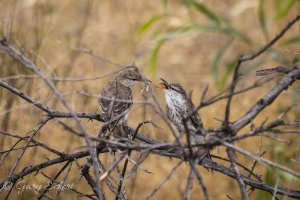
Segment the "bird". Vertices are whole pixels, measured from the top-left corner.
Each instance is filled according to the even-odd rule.
[[[134,64],[133,65],[125,67],[115,74],[112,80],[111,80],[103,86],[98,99],[99,106],[101,113],[101,115],[105,122],[100,131],[100,137],[105,138],[109,138],[112,132],[115,132],[116,128],[127,123],[128,114],[133,104],[132,87],[139,82],[151,82],[145,78],[139,68]],[[116,138],[121,137],[125,137],[124,133],[121,130],[121,136],[119,131],[113,136]]]
[[[177,129],[179,133],[186,133],[190,135],[191,144],[201,143],[205,143],[205,133],[203,124],[199,115],[195,110],[195,107],[193,103],[182,86],[178,83],[171,83],[161,78],[162,82],[160,83],[160,87],[164,89],[165,98],[166,102],[166,116],[170,121]],[[208,150],[203,151],[203,147],[201,152],[199,147],[196,152],[196,156],[202,156],[206,154],[209,158]]]

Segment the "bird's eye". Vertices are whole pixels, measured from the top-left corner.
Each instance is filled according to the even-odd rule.
[[[176,91],[177,93],[181,93],[179,89],[178,91],[178,89],[171,86],[168,88],[172,90],[172,91]]]

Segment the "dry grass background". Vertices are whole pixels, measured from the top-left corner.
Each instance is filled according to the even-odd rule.
[[[2,34],[10,30],[10,39],[23,48],[47,76],[70,77],[90,77],[110,73],[118,68],[88,54],[73,50],[73,48],[85,48],[92,49],[94,54],[120,64],[137,63],[147,75],[149,68],[149,58],[155,43],[148,33],[142,37],[137,34],[141,25],[152,16],[162,12],[163,7],[161,0],[145,1],[128,1],[114,0],[99,1],[67,0],[63,1],[29,0],[16,1],[2,0],[0,4],[0,17],[2,21]],[[193,91],[193,100],[197,104],[205,87],[209,85],[208,97],[218,92],[210,72],[210,67],[215,54],[226,42],[226,37],[218,33],[193,32],[177,38],[166,43],[160,51],[155,76],[151,77],[154,83],[159,83],[159,77],[182,83],[185,88]],[[241,53],[246,54],[254,51],[265,43],[257,18],[258,1],[241,0],[203,1],[206,5],[231,21],[235,27],[244,32],[255,42],[255,47],[250,48],[241,42],[234,42],[233,47],[226,54],[224,61],[232,59]],[[5,91],[0,89],[0,129],[23,135],[34,128],[43,116],[39,110]],[[141,199],[156,187],[178,161],[153,155],[141,166],[154,173],[150,174],[139,171],[136,177],[132,177],[126,181],[128,199]],[[96,80],[76,82],[56,82],[57,86],[72,106],[75,111],[98,112],[97,98],[77,94],[76,90],[97,94],[103,85],[110,77]],[[37,140],[66,153],[74,152],[85,147],[83,139],[75,137],[58,126],[56,121],[52,121],[37,135]],[[199,166],[212,199],[226,199],[226,193],[235,199],[240,199],[237,182],[217,173],[212,174]],[[42,80],[20,78],[7,82],[56,109],[65,110]],[[266,137],[262,139],[262,150],[268,150],[267,157],[299,171],[300,167],[290,162],[284,162],[275,151],[279,151],[289,156],[297,156],[300,139],[290,135],[292,143],[288,145],[270,141]],[[188,171],[188,166],[184,163],[153,199],[182,199]],[[275,80],[259,88],[233,99],[232,121],[244,114],[251,105],[274,85]],[[223,119],[225,101],[200,110],[206,129],[221,125],[216,119]],[[259,124],[264,118],[275,119],[283,109],[292,104],[292,95],[288,90],[263,114],[258,116],[255,122]],[[163,121],[147,107],[145,116],[143,107],[136,105],[129,119],[129,124],[134,128],[143,118],[155,120],[161,127],[166,127]],[[32,73],[15,64],[8,58],[1,57],[0,77]],[[178,1],[169,1],[170,11],[181,17],[169,20],[169,25],[182,23],[190,17],[191,13]],[[27,166],[44,161],[46,157],[53,159],[54,155],[46,154],[33,148],[27,151],[19,166]],[[171,134],[166,128],[161,131],[148,126],[141,131],[158,140],[172,140]],[[245,75],[239,85],[240,89],[256,81],[255,68],[250,63],[242,69]],[[287,18],[268,24],[272,36],[276,34],[299,10],[299,3],[296,8],[292,9]],[[238,143],[242,147],[255,153],[260,143],[260,137]],[[288,48],[277,49],[290,58],[300,56],[300,48],[295,45]],[[90,134],[96,134],[100,127],[101,123],[82,120]],[[1,167],[0,179],[3,179],[13,163],[15,154],[10,154],[8,163]],[[13,199],[30,199],[34,197],[34,192],[29,190],[19,194],[12,194]],[[73,165],[72,173],[67,182],[78,183],[80,176],[77,167]],[[32,175],[25,179],[26,183],[44,183],[47,179]],[[195,181],[192,199],[201,199],[202,195],[201,189]],[[286,116],[290,119],[299,119],[300,109],[298,105]],[[266,17],[272,19],[273,1],[266,0]],[[264,67],[279,64],[273,59],[264,55],[259,59],[265,61]],[[15,143],[1,136],[1,149],[7,149]],[[300,185],[296,180],[287,182],[281,179],[280,185],[295,188]],[[86,181],[82,179],[76,187],[83,191],[87,190]],[[242,156],[238,156],[238,160],[247,166],[251,166],[251,161]],[[63,165],[58,165],[44,172],[51,176]],[[65,192],[59,199],[70,199],[76,197],[70,192]],[[286,35],[292,35],[300,32],[299,23]],[[209,21],[202,15],[192,13],[197,20],[205,22]],[[155,91],[162,106],[164,106],[162,91]],[[256,169],[257,173],[266,174],[265,168],[260,166]],[[223,155],[223,148],[213,150],[214,154]],[[140,99],[138,85],[135,95],[136,100]],[[78,162],[82,164],[87,160],[83,159]],[[255,200],[257,193],[250,197]],[[50,196],[56,197],[53,191]],[[109,159],[103,158],[110,162],[111,155]]]

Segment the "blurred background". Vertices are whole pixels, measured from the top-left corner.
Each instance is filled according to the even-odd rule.
[[[230,83],[236,59],[241,55],[251,54],[267,43],[290,21],[300,12],[300,1],[294,0],[209,0],[172,0],[132,1],[110,0],[101,1],[89,0],[66,1],[32,0],[1,0],[0,4],[1,34],[33,60],[48,77],[83,79],[76,81],[61,81],[54,79],[56,85],[75,111],[97,113],[98,109],[97,96],[103,85],[111,78],[110,74],[120,68],[116,65],[123,65],[135,62],[156,85],[161,77],[169,81],[178,82],[188,91],[193,91],[193,102],[198,105],[204,90],[208,86],[207,98],[217,94],[227,88]],[[258,79],[255,75],[255,70],[298,62],[300,56],[300,24],[298,23],[277,43],[257,59],[244,63],[241,69],[243,75],[237,88],[241,89],[251,85]],[[25,136],[45,117],[44,113],[4,89],[0,89],[0,124],[1,130]],[[57,110],[66,111],[57,98],[41,79],[35,77],[33,73],[6,56],[0,55],[0,78],[27,94]],[[139,172],[126,180],[127,194],[129,199],[142,199],[156,187],[179,161],[152,155],[141,165],[152,173]],[[299,136],[284,134],[285,143],[258,137],[245,140],[236,144],[253,153],[267,151],[265,157],[295,170],[300,171],[299,163],[293,160],[299,157]],[[73,135],[60,126],[56,120],[52,120],[41,131],[35,139],[65,153],[75,152],[84,149],[85,141]],[[300,113],[299,100],[299,86],[294,85],[253,121],[258,127],[264,120],[273,121],[290,106],[296,105],[284,118],[290,120],[299,120]],[[129,126],[136,127],[142,120],[153,120],[165,129],[159,130],[149,126],[144,126],[141,131],[146,135],[160,141],[172,141],[173,138],[165,123],[151,108],[136,104],[129,118]],[[240,198],[237,182],[219,173],[212,174],[202,167],[199,168],[212,199],[228,199],[227,194],[234,199]],[[231,122],[238,119],[260,98],[271,89],[280,77],[279,77],[258,88],[233,98]],[[171,178],[155,195],[152,199],[182,199],[186,183],[189,166],[184,164],[179,167]],[[259,165],[255,170],[265,182],[292,188],[299,188],[300,184],[298,180],[285,173]],[[198,111],[201,115],[205,128],[218,128],[223,117],[226,101],[221,101]],[[55,156],[47,153],[40,149],[32,148],[25,153],[17,170],[21,170],[30,163],[37,164]],[[76,188],[86,193],[91,192],[74,164],[66,181],[76,183]],[[18,152],[13,152],[1,165],[1,181],[6,177],[14,162]],[[95,135],[101,127],[101,122],[82,120],[90,135]],[[36,194],[30,189],[19,194],[13,193],[11,197],[19,199],[32,199]],[[16,141],[1,135],[0,146],[3,151],[9,149]],[[29,183],[44,183],[48,180],[42,176],[31,175],[24,179]],[[200,187],[195,180],[191,199],[201,199],[203,195]],[[264,192],[255,191],[250,199],[268,199],[272,196]],[[63,166],[59,164],[43,171],[52,177]],[[239,154],[237,160],[250,168],[253,161]],[[165,107],[164,97],[162,91],[154,89],[161,106]],[[58,198],[80,198],[70,191],[64,191]],[[140,94],[141,86],[136,86],[134,100],[143,100]],[[224,155],[224,148],[216,148],[212,153],[220,156]],[[102,156],[108,165],[111,161],[111,156]],[[72,120],[64,119],[70,125],[75,124]],[[79,164],[85,163],[87,159],[80,159]],[[48,196],[56,197],[53,190]],[[133,159],[137,158],[139,154],[134,154]],[[17,145],[22,147],[23,142]],[[241,132],[250,131],[246,129]]]

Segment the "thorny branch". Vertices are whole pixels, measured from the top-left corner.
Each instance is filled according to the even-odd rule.
[[[45,82],[58,98],[61,102],[63,105],[69,112],[82,132],[82,133],[85,137],[84,138],[88,148],[91,153],[91,156],[94,162],[93,161],[94,167],[94,172],[96,177],[100,177],[96,168],[96,164],[97,158],[94,157],[92,153],[92,147],[91,142],[87,136],[87,134],[85,128],[82,124],[77,116],[71,107],[60,92],[59,91],[51,80],[39,70],[37,66],[28,58],[19,51],[9,44],[6,38],[2,38],[0,41],[1,46],[1,50],[2,50],[8,55],[15,60],[20,63],[26,68],[30,69],[31,70],[37,75],[42,78],[44,82]],[[97,180],[96,182],[97,188],[97,192],[99,199],[103,200],[103,196]]]
[[[175,154],[171,152],[164,150],[169,148],[173,145],[173,149],[176,146],[171,143],[164,144],[150,139],[146,139],[146,137],[141,137],[143,141],[144,141],[152,145],[148,147],[141,145],[134,146],[130,147],[130,145],[120,143],[117,148],[124,149],[137,149],[147,149],[151,151],[156,154],[167,156],[171,156],[176,157],[181,159],[185,158],[182,155],[183,152]],[[42,164],[31,168],[27,168],[17,175],[13,175],[7,178],[6,181],[12,181],[14,182],[23,177],[35,171],[48,166],[62,162],[70,160],[78,159],[90,155],[87,151],[73,155],[69,155],[69,156],[65,154],[61,157]],[[43,111],[49,114],[50,119],[57,118],[70,118],[71,116],[69,113],[59,112],[51,110],[48,106],[40,103],[36,103],[33,99],[9,85],[3,82],[0,82],[0,85],[4,88],[14,93]],[[258,181],[258,182],[251,180],[244,180],[245,184],[249,185],[256,188],[272,192],[274,192],[274,187],[266,185]],[[207,167],[225,174],[231,177],[236,178],[236,173],[227,168],[221,168],[217,166],[209,166],[212,164],[208,164]],[[97,114],[83,113],[76,113],[79,118],[86,118],[93,119],[101,121],[101,118]],[[293,197],[298,195],[296,191],[288,190],[279,187],[277,190],[278,194],[284,194]],[[282,121],[272,123],[269,127],[276,127],[276,126],[289,124],[294,125],[299,125],[299,122],[286,122]],[[112,145],[118,143],[111,141],[106,141],[102,140],[102,142],[106,142]],[[299,70],[295,69],[292,73],[298,72],[298,76],[300,74]],[[217,143],[209,143],[205,145],[217,145]],[[287,75],[283,79],[287,79],[291,76]],[[272,96],[268,94],[267,98],[271,98]],[[272,89],[269,93],[273,93]],[[134,131],[128,127],[130,131]],[[160,153],[159,148],[162,148]],[[99,140],[99,138],[93,138]],[[230,138],[231,141],[234,138]],[[250,158],[253,158],[252,154]],[[260,161],[260,158],[257,160]]]
[[[18,62],[24,67],[33,71],[35,75],[19,75],[8,77],[1,77],[0,82],[0,87],[19,97],[47,115],[29,135],[24,137],[0,130],[0,134],[5,137],[14,138],[18,140],[12,147],[1,153],[5,153],[1,160],[0,164],[6,161],[7,156],[12,152],[20,152],[5,179],[0,181],[0,193],[7,182],[15,183],[33,173],[37,174],[42,170],[61,163],[65,165],[56,174],[53,179],[48,177],[53,183],[69,164],[89,156],[95,161],[92,151],[91,141],[100,142],[106,146],[98,147],[99,154],[104,154],[111,152],[123,151],[122,156],[115,160],[101,177],[94,164],[94,177],[87,173],[83,174],[90,185],[94,195],[89,195],[73,189],[75,193],[91,198],[105,199],[102,185],[98,184],[98,176],[103,181],[129,153],[126,160],[127,164],[132,151],[179,159],[178,163],[162,181],[145,199],[151,198],[170,178],[183,161],[187,161],[190,165],[190,172],[185,191],[185,198],[189,199],[191,195],[192,181],[196,177],[203,191],[205,199],[209,199],[209,192],[205,185],[196,165],[201,165],[207,168],[237,180],[240,187],[242,199],[248,199],[246,186],[268,192],[274,196],[278,194],[300,199],[300,191],[275,185],[269,185],[263,182],[254,171],[254,166],[260,163],[269,167],[279,169],[300,179],[300,173],[277,163],[252,153],[234,145],[234,142],[257,136],[267,136],[266,131],[278,134],[290,133],[299,134],[300,121],[286,121],[282,119],[276,120],[268,124],[264,123],[258,128],[251,129],[250,133],[239,134],[241,129],[245,127],[255,119],[267,106],[271,105],[281,93],[289,88],[295,81],[300,79],[300,64],[296,64],[293,69],[286,71],[282,65],[280,69],[284,71],[284,76],[272,89],[259,100],[241,117],[232,122],[230,120],[230,112],[233,108],[230,101],[237,95],[261,86],[265,82],[258,82],[247,88],[235,92],[240,75],[239,70],[243,63],[255,59],[270,48],[300,19],[300,14],[286,25],[284,29],[268,43],[258,51],[248,56],[242,56],[237,60],[234,74],[227,94],[221,93],[205,101],[206,88],[200,105],[196,108],[195,112],[205,106],[211,105],[220,100],[227,99],[224,120],[221,127],[205,131],[210,133],[207,141],[203,144],[192,144],[194,146],[212,149],[218,146],[226,146],[229,160],[221,158],[231,164],[233,168],[228,167],[205,158],[196,162],[188,149],[192,148],[191,144],[181,142],[168,121],[167,123],[175,138],[176,142],[163,142],[154,140],[129,127],[123,129],[139,141],[127,140],[109,140],[90,136],[82,124],[80,119],[96,120],[101,122],[105,121],[100,114],[94,113],[75,112],[65,99],[61,92],[57,89],[53,81],[68,81],[72,82],[88,80],[95,80],[108,75],[104,75],[87,78],[70,78],[48,77],[26,56],[15,48],[3,37],[0,41],[0,50]],[[73,153],[63,153],[35,139],[35,135],[43,129],[49,121],[61,118],[74,119],[80,131],[74,130],[64,123],[60,123],[66,130],[75,136],[84,138],[87,149]],[[38,101],[4,81],[18,78],[41,78],[52,91],[68,112],[63,112],[50,108],[45,104]],[[17,172],[24,154],[29,147],[42,148],[56,156],[41,163],[24,166],[22,170]],[[121,192],[127,166],[126,164],[121,175],[118,190],[113,187],[111,182],[105,182],[112,192],[116,194],[116,198],[126,198],[125,193]],[[255,162],[250,170],[236,161],[235,157],[237,153],[246,156]],[[146,102],[165,120],[161,107],[152,93],[153,103]],[[102,59],[89,50],[81,49],[80,53],[86,53],[98,59]],[[45,197],[49,187],[40,193],[40,198]],[[289,127],[297,127],[294,129],[275,129],[282,126]],[[26,144],[21,148],[16,146],[24,140]],[[215,159],[219,159],[219,156],[211,155]],[[138,165],[135,170],[139,169]]]

